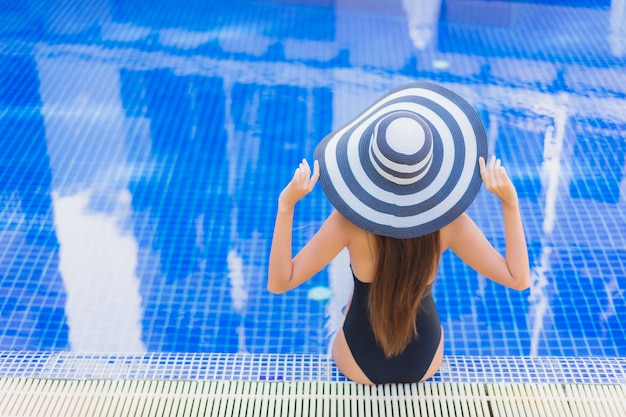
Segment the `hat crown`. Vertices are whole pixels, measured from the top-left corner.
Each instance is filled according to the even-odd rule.
[[[381,176],[397,184],[410,184],[416,182],[424,176],[428,169],[432,160],[433,144],[432,132],[428,124],[418,114],[407,111],[393,111],[384,116],[375,126],[370,145],[370,157],[372,164]]]

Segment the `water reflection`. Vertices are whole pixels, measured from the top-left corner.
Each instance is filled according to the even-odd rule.
[[[544,215],[540,240],[541,246],[541,252],[535,265],[531,271],[531,293],[528,300],[530,304],[528,315],[529,328],[531,335],[530,355],[535,355],[539,354],[539,346],[545,327],[553,327],[546,321],[552,318],[550,303],[550,291],[552,287],[558,292],[556,285],[550,281],[549,277],[551,273],[551,257],[553,241],[552,236],[557,220],[556,205],[562,178],[563,147],[567,117],[565,111],[556,108],[554,114],[554,125],[547,128],[544,140],[542,169],[541,178],[543,193],[543,211]]]
[[[550,329],[553,318],[551,311],[550,300],[550,283],[549,276],[551,267],[550,262],[551,248],[548,246],[542,248],[539,264],[534,266],[531,271],[531,276],[532,282],[528,299],[529,305],[528,316],[528,324],[531,338],[530,339],[529,354],[534,356],[539,354],[539,344],[543,341],[544,332],[546,328]]]
[[[623,324],[626,233],[624,198],[624,146],[623,1],[613,1],[609,9],[506,3],[507,15],[497,15],[486,1],[476,6],[491,12],[472,16],[460,13],[463,3],[416,0],[373,1],[297,2],[236,1],[236,7],[215,2],[191,2],[184,8],[168,2],[110,1],[52,3],[37,13],[20,4],[38,39],[13,31],[14,46],[35,45],[21,58],[1,56],[2,68],[16,68],[1,84],[0,139],[9,150],[0,160],[20,175],[0,171],[2,290],[11,307],[1,311],[8,332],[34,325],[39,335],[2,336],[3,346],[95,350],[87,325],[108,330],[111,350],[326,353],[329,338],[342,322],[341,310],[352,289],[348,260],[341,256],[308,284],[284,297],[265,292],[266,262],[277,196],[295,161],[312,154],[317,142],[389,88],[416,79],[439,82],[463,95],[478,108],[489,132],[490,148],[504,158],[520,192],[534,263],[532,292],[519,295],[501,290],[447,256],[435,292],[449,340],[447,354],[606,354],[624,350]],[[310,238],[331,208],[318,189],[297,211],[293,240],[298,247]],[[503,244],[496,205],[481,193],[471,212],[496,245]],[[328,303],[306,297],[310,289],[331,288],[333,296]],[[113,329],[105,319],[121,314],[128,318]],[[586,35],[568,25],[570,21],[585,22]],[[29,296],[19,296],[20,284],[32,289]],[[576,305],[589,297],[589,312]],[[40,317],[34,305],[47,306]],[[19,95],[8,85],[21,85]],[[28,152],[33,158],[12,158]],[[582,346],[579,333],[588,338]]]
[[[132,217],[131,196],[128,190],[131,167],[126,164],[128,149],[125,142],[124,115],[119,94],[120,88],[119,74],[115,66],[98,64],[77,66],[62,59],[39,58],[37,62],[48,153],[52,177],[52,195],[55,232],[59,242],[59,270],[68,295],[65,307],[69,329],[70,348],[79,351],[124,352],[145,352],[140,324],[143,314],[137,274],[138,244],[131,232],[129,221]]]
[[[620,286],[618,279],[616,276],[609,275],[607,278],[603,279],[603,287],[606,294],[607,301],[605,309],[600,314],[599,318],[605,326],[609,325],[612,320],[618,319],[618,306],[619,304],[623,305],[625,301],[625,294],[626,290]],[[604,336],[610,336],[605,334]]]
[[[246,327],[245,329],[249,285],[246,281],[244,258],[241,253],[240,242],[243,236],[239,236],[238,228],[239,208],[239,196],[247,192],[247,184],[250,177],[256,174],[260,148],[260,130],[258,120],[260,97],[259,91],[255,91],[249,99],[244,101],[239,105],[233,102],[233,86],[227,79],[224,84],[225,106],[225,128],[228,139],[226,150],[228,165],[228,191],[231,201],[229,219],[232,227],[229,239],[230,250],[227,257],[232,300],[234,309],[241,318],[236,328],[238,339],[238,353],[248,352],[246,340]],[[242,110],[233,112],[237,107]]]
[[[60,247],[59,256],[59,268],[67,293],[67,301],[65,307],[69,329],[69,342],[72,350],[83,352],[130,352],[137,353],[145,351],[140,324],[142,315],[141,300],[139,293],[139,280],[136,274],[138,246],[133,236],[120,228],[129,208],[130,196],[127,191],[121,191],[117,197],[119,207],[112,213],[93,212],[88,209],[92,195],[88,190],[64,197],[53,191],[53,203],[55,218],[55,228]]]
[[[611,0],[610,11],[610,32],[608,38],[612,53],[614,56],[622,58],[626,55],[626,0]]]
[[[424,50],[430,43],[434,41],[437,30],[437,25],[440,16],[441,0],[402,0],[402,5],[407,16],[408,22],[408,33],[414,47],[418,50]]]
[[[341,252],[330,264],[328,268],[328,275],[329,287],[332,291],[332,295],[327,304],[325,313],[327,319],[325,327],[326,332],[326,336],[329,340],[327,353],[331,356],[334,337],[337,332],[343,325],[345,308],[352,296],[353,289],[352,272],[350,266],[349,254],[346,249]]]

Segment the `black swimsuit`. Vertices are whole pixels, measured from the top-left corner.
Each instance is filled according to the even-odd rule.
[[[360,281],[353,273],[354,285],[354,291],[352,301],[343,325],[343,329],[348,346],[356,362],[368,378],[375,384],[394,383],[410,383],[419,382],[427,372],[439,346],[442,331],[438,314],[432,295],[432,289],[430,285],[420,304],[416,319],[418,337],[410,342],[406,349],[399,355],[389,359],[385,357],[384,353],[376,341],[368,317],[367,301],[371,284]]]

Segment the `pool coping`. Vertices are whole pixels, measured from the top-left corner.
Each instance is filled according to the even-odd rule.
[[[108,354],[66,352],[0,351],[0,378],[101,379],[188,380],[259,381],[320,381],[337,382],[348,381],[339,371],[328,355],[301,354],[197,353],[162,353]],[[445,356],[440,370],[430,381],[437,382],[516,383],[555,383],[626,384],[626,358],[622,357],[490,356]]]

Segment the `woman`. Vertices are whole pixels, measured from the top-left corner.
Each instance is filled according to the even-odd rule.
[[[351,380],[365,384],[420,382],[432,377],[440,367],[443,353],[443,333],[431,291],[441,254],[449,248],[480,274],[510,288],[521,290],[528,288],[530,281],[529,262],[516,191],[499,160],[492,156],[488,162],[485,130],[477,114],[465,100],[443,87],[427,83],[414,83],[391,90],[345,126],[327,136],[316,148],[313,172],[305,159],[300,163],[291,181],[280,194],[274,234],[269,261],[268,291],[281,293],[298,286],[320,271],[344,248],[348,249],[354,284],[354,293],[345,313],[345,322],[333,341],[333,357],[340,371]],[[334,209],[317,233],[296,256],[292,258],[292,223],[295,204],[312,190],[318,178]],[[502,256],[489,242],[465,211],[480,189],[481,178],[487,189],[501,199],[506,238],[506,257]]]

